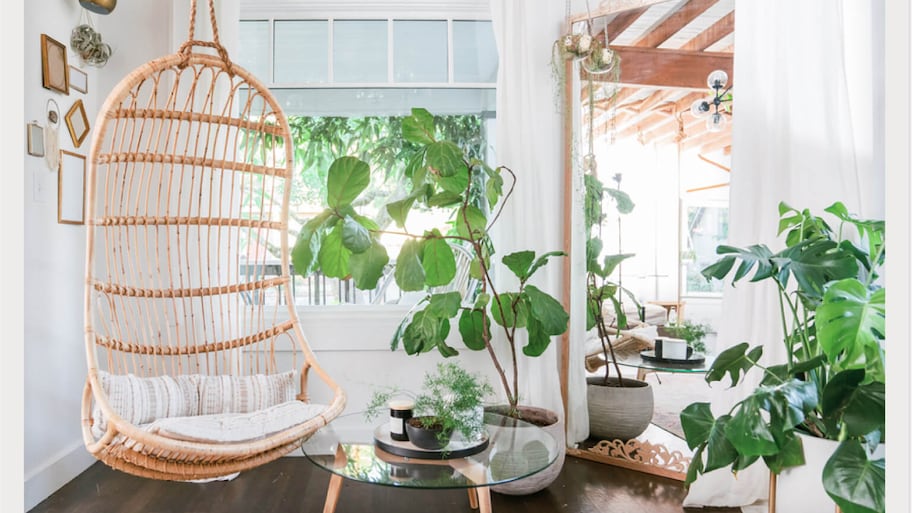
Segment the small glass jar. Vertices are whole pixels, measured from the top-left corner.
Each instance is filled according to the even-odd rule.
[[[390,434],[392,439],[398,441],[408,441],[408,436],[405,427],[405,423],[413,417],[414,402],[407,399],[397,399],[389,402],[390,414]]]

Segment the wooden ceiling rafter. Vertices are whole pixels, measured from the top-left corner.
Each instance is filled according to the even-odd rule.
[[[608,23],[604,32],[606,35],[607,42],[609,45],[611,41],[626,30],[644,14],[648,9],[648,7],[642,7],[632,10],[619,13]]]
[[[690,0],[678,9],[670,12],[668,16],[657,25],[635,41],[631,46],[651,48],[656,48],[673,36],[712,6],[716,4],[719,0]]]
[[[734,31],[734,11],[731,11],[711,26],[700,33],[685,44],[681,46],[680,50],[704,51]]]

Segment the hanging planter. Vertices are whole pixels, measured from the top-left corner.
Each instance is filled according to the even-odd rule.
[[[607,74],[613,71],[620,72],[620,57],[613,51],[610,48],[602,47],[599,41],[595,40],[598,47],[581,60],[581,67],[591,74],[596,75],[602,75]]]
[[[104,42],[101,34],[95,30],[91,21],[87,13],[83,10],[82,23],[76,26],[71,33],[70,46],[80,57],[83,63],[97,67],[103,67],[107,62],[112,54],[111,46]]]

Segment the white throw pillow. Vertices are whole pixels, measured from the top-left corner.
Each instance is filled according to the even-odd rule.
[[[198,376],[192,375],[145,377],[139,377],[132,374],[124,375],[116,375],[103,371],[98,371],[100,381],[112,409],[128,422],[134,425],[146,424],[160,418],[185,416],[198,414],[199,408]],[[93,410],[93,434],[97,437],[102,436],[106,429],[106,421],[97,403]]]
[[[294,370],[279,374],[267,375],[262,374],[247,376],[199,376],[199,414],[203,415],[227,413],[249,413],[294,400],[296,391]]]

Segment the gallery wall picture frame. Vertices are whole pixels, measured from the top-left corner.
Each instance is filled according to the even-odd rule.
[[[82,99],[77,99],[64,117],[74,146],[78,148],[86,138],[89,132],[89,122]]]
[[[42,83],[43,87],[60,92],[66,95],[69,95],[69,67],[67,61],[67,50],[65,45],[57,41],[45,34],[41,34],[42,78]]]
[[[69,75],[68,79],[70,88],[84,94],[88,92],[88,77],[87,73],[78,68],[73,66],[69,66]]]
[[[86,157],[76,153],[61,149],[60,154],[60,169],[58,175],[58,224],[84,225]]]
[[[44,134],[44,127],[36,121],[27,123],[27,151],[30,156],[42,157],[45,155]]]

